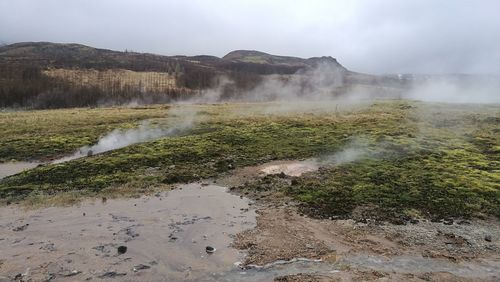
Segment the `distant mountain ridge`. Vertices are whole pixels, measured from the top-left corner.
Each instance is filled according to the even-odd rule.
[[[223,57],[222,58],[226,60],[241,62],[277,65],[300,66],[300,67],[315,66],[320,63],[330,64],[346,71],[348,70],[343,66],[334,58],[330,56],[313,57],[306,59],[300,58],[298,57],[273,55],[259,51],[251,50],[236,50],[230,52]]]
[[[153,54],[95,48],[80,44],[70,43],[34,42],[21,42],[0,47],[0,107],[18,106],[39,107],[61,107],[94,105],[103,102],[122,103],[136,99],[149,103],[168,102],[174,100],[189,98],[203,90],[216,86],[222,76],[229,78],[233,83],[225,86],[225,97],[237,95],[255,87],[268,75],[277,75],[286,80],[287,76],[304,73],[321,65],[327,65],[329,70],[341,75],[344,86],[355,85],[374,85],[387,84],[387,79],[376,76],[352,72],[340,64],[335,58],[327,56],[307,58],[274,55],[254,50],[238,50],[230,52],[222,58],[207,55],[187,56],[166,56]]]
[[[139,60],[155,65],[151,61],[155,60],[159,63],[174,60],[216,66],[234,63],[268,65],[287,68],[285,67],[301,68],[315,65],[319,62],[330,63],[346,70],[337,60],[331,57],[316,57],[305,59],[296,57],[272,55],[267,53],[251,50],[238,50],[230,52],[221,58],[214,56],[203,55],[191,56],[167,56],[148,53],[124,52],[90,47],[85,45],[72,43],[30,42],[23,42],[2,46],[0,48],[0,62],[20,62],[24,60],[29,60],[32,62],[44,63],[49,66],[51,63],[60,64],[78,64],[78,63],[97,66],[108,64],[116,64],[120,66]]]

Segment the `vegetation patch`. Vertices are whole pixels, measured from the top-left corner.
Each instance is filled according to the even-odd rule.
[[[366,108],[333,113],[327,112],[269,115],[233,115],[239,105],[200,106],[200,112],[207,118],[196,124],[190,133],[182,136],[166,137],[101,154],[60,164],[42,166],[5,179],[0,182],[0,198],[4,201],[22,201],[70,192],[86,196],[100,195],[112,187],[115,192],[121,187],[141,191],[156,186],[216,177],[235,168],[259,164],[273,160],[313,158],[326,158],[347,148],[354,138],[362,138],[366,155],[340,163],[326,162],[320,170],[297,178],[273,181],[281,176],[270,176],[248,184],[241,189],[266,192],[273,190],[296,200],[308,213],[318,216],[352,217],[357,214],[367,217],[398,219],[409,217],[437,218],[499,215],[500,193],[499,180],[500,162],[498,153],[499,141],[496,121],[497,109],[492,107],[473,108],[397,101],[378,103]],[[444,119],[448,126],[442,126]]]
[[[129,128],[134,127],[144,119],[166,118],[168,106],[150,106],[152,107],[132,108],[87,108],[54,110],[0,112],[0,158],[0,162],[15,160],[19,161],[53,159],[73,152],[82,146],[94,144],[104,134],[116,128]]]

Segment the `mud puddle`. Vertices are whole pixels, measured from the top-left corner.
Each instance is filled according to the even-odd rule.
[[[273,161],[265,163],[260,165],[237,168],[228,174],[223,176],[219,176],[216,180],[217,183],[224,186],[239,186],[248,181],[252,181],[261,177],[268,175],[279,174],[284,173],[285,175],[297,177],[305,173],[315,171],[319,169],[319,163],[314,159],[309,159],[305,160],[295,160]]]
[[[34,162],[8,162],[4,163],[0,163],[0,179],[5,178],[5,177],[19,173],[23,171],[37,167],[40,163]]]
[[[265,175],[280,174],[282,173],[286,175],[296,177],[300,176],[305,173],[315,171],[319,169],[319,166],[317,161],[313,159],[301,161],[277,161],[265,164],[259,167],[259,172]]]
[[[26,211],[14,206],[0,208],[0,280],[17,278],[38,280],[51,279],[63,279],[80,280],[98,278],[110,278],[152,280],[160,277],[170,280],[215,280],[227,273],[237,272],[240,268],[234,263],[243,260],[243,253],[230,247],[234,235],[255,226],[255,212],[249,208],[249,200],[227,193],[224,187],[211,185],[189,184],[168,192],[149,197],[100,201],[88,201],[74,207],[54,207]],[[207,245],[213,247],[217,250],[211,255],[206,252]]]

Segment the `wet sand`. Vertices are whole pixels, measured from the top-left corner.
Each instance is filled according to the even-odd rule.
[[[188,184],[163,194],[135,199],[125,199],[101,201],[88,201],[74,207],[55,207],[24,211],[14,206],[0,208],[0,278],[7,279],[20,278],[37,280],[54,279],[83,280],[87,279],[120,277],[132,280],[154,280],[159,278],[171,280],[206,280],[237,268],[234,263],[242,260],[244,254],[230,247],[234,235],[255,225],[255,212],[249,208],[247,200],[227,193],[223,187],[210,185]],[[213,246],[217,250],[212,254],[207,254],[205,246]],[[127,251],[123,254],[118,254],[118,246],[127,246]]]

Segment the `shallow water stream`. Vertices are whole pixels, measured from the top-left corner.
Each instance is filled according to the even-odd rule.
[[[89,201],[73,207],[54,207],[24,211],[14,206],[0,208],[0,274],[10,278],[24,274],[35,280],[39,279],[72,277],[74,279],[81,280],[93,277],[98,278],[125,276],[130,279],[148,279],[163,277],[176,280],[205,278],[237,268],[234,264],[243,258],[242,253],[230,247],[233,235],[255,225],[255,212],[249,208],[248,200],[227,193],[225,188],[211,185],[189,184],[163,194],[135,199],[124,199],[101,201]],[[205,249],[207,245],[216,248],[215,254],[207,254]],[[127,251],[123,254],[118,254],[118,246],[127,246]]]
[[[4,163],[0,163],[0,179],[4,178],[8,176],[16,174],[22,172],[22,171],[34,168],[40,164],[41,163],[33,162],[8,162]]]
[[[398,256],[390,258],[386,258],[381,256],[365,255],[355,255],[344,259],[343,262],[344,263],[361,268],[385,272],[414,273],[447,272],[461,277],[472,278],[488,278],[500,276],[500,261],[487,260],[472,262],[463,261],[455,263],[445,259],[426,258],[419,256]]]

